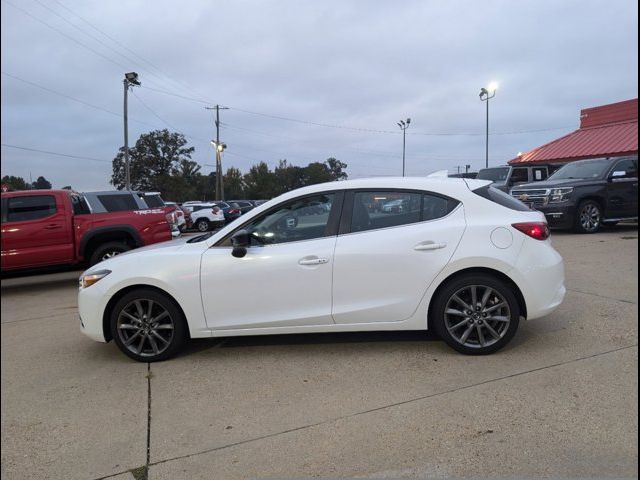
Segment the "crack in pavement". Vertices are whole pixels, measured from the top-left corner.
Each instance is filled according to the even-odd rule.
[[[638,305],[638,303],[630,300],[621,299],[607,296],[598,294],[596,293],[581,291],[582,290],[571,289],[567,288],[567,291],[586,295],[593,296],[610,300],[634,305]]]
[[[177,460],[188,458],[229,448],[270,438],[315,427],[332,423],[342,420],[416,402],[469,389],[488,384],[537,372],[573,363],[638,347],[638,343],[561,362],[554,364],[514,373],[488,380],[443,391],[369,409],[310,424],[305,425],[237,442],[192,453],[149,463],[149,467]]]

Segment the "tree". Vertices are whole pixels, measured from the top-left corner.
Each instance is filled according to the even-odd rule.
[[[246,187],[246,196],[251,199],[269,199],[276,195],[276,190],[275,177],[265,162],[260,162],[259,164],[252,166],[248,173],[244,175],[244,180]]]
[[[34,189],[51,189],[53,185],[42,176],[39,176],[35,182],[34,181],[32,185]]]
[[[27,183],[22,177],[10,176],[6,175],[1,179],[1,183],[8,186],[10,190],[24,190],[28,189]]]
[[[243,198],[245,190],[244,179],[242,173],[239,169],[230,166],[223,178],[223,185],[225,194],[225,198],[232,199],[239,199]]]
[[[347,168],[347,164],[340,161],[335,158],[331,157],[324,161],[327,165],[333,179],[334,180],[343,180],[347,179],[348,175],[343,170]]]
[[[150,191],[158,190],[164,194],[160,187],[175,183],[167,179],[173,176],[180,176],[180,172],[197,173],[194,165],[188,163],[195,148],[187,146],[187,141],[184,135],[164,129],[154,131],[141,135],[133,148],[129,148],[130,166],[130,177],[132,189]],[[113,172],[111,182],[118,190],[126,187],[126,176],[124,154],[124,147],[121,147],[113,162]]]
[[[287,163],[287,160],[280,160],[278,166],[274,169],[275,185],[276,189],[274,194],[277,195],[299,188],[305,185],[307,180],[305,170],[303,167],[294,166]]]
[[[327,164],[319,162],[313,162],[308,165],[305,169],[306,179],[306,185],[312,185],[320,183],[329,182],[334,180],[333,176]]]

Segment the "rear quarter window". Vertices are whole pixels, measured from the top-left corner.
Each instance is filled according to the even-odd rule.
[[[488,185],[472,191],[476,194],[492,202],[515,211],[530,211],[530,209],[523,203],[502,191],[489,185]]]

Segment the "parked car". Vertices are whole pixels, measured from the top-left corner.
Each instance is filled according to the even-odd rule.
[[[181,349],[187,339],[245,335],[378,330],[435,330],[451,347],[465,354],[489,354],[505,346],[515,336],[521,318],[533,319],[549,314],[561,304],[565,293],[562,259],[548,240],[549,232],[543,213],[533,211],[486,181],[441,178],[435,179],[414,177],[351,180],[315,185],[288,192],[215,233],[208,233],[160,248],[143,250],[102,262],[82,274],[78,300],[82,332],[100,342],[113,340],[132,359],[148,362],[166,359]],[[393,197],[410,196],[410,204],[424,205],[416,211],[371,216],[365,205],[379,196]],[[328,216],[306,213],[308,205],[318,202],[332,205]]]
[[[485,180],[489,180],[493,182],[494,187],[506,192],[515,186],[522,184],[536,182],[545,180],[549,175],[553,167],[547,165],[525,166],[511,166],[507,165],[503,166],[480,169],[475,178]]]
[[[212,228],[219,228],[225,225],[225,218],[223,210],[216,203],[183,203],[182,207],[188,211],[192,220],[192,224],[194,228],[201,232],[206,232]]]
[[[175,207],[176,223],[180,232],[186,231],[190,226],[188,224],[187,217],[184,210],[175,202],[164,202],[165,205],[169,207]],[[190,214],[189,217],[190,219]]]
[[[580,233],[595,233],[604,225],[612,225],[622,220],[638,219],[638,156],[630,156],[617,159],[605,158],[576,161],[565,165],[544,182],[522,185],[511,190],[511,195],[520,200],[530,207],[544,213],[551,227],[572,229]]]
[[[66,190],[31,190],[2,193],[1,200],[2,215],[1,266],[3,271],[87,262],[91,265],[134,248],[172,239],[171,226],[164,210],[159,208],[108,213],[92,213],[85,198],[80,194]]]
[[[245,214],[254,208],[255,208],[255,206],[251,201],[245,200],[228,200],[227,203],[229,203],[231,207],[237,208],[241,210],[241,215]]]
[[[161,197],[159,192],[147,192],[123,190],[112,190],[110,191],[94,191],[81,193],[87,202],[92,213],[100,213],[139,210],[144,210],[152,208],[161,208],[169,216],[168,218],[172,228],[172,235],[175,237],[179,236],[182,230],[179,227],[179,220],[176,212],[176,205],[169,205],[165,203]]]
[[[447,175],[451,178],[464,178],[473,179],[477,178],[478,174],[478,172],[462,172],[464,173],[459,173],[451,174]]]
[[[408,201],[404,199],[397,199],[386,203],[382,205],[382,213],[401,213],[405,211],[408,207]]]

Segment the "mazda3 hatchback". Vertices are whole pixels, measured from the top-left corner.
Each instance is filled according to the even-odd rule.
[[[297,189],[260,205],[220,231],[139,249],[97,264],[80,276],[79,309],[82,332],[98,342],[114,341],[132,359],[148,362],[166,359],[178,352],[189,338],[295,333],[412,330],[433,330],[452,348],[466,354],[488,354],[501,349],[514,337],[521,319],[534,319],[549,314],[560,305],[565,294],[563,260],[550,243],[545,216],[490,185],[488,181],[453,178],[378,178],[334,182]],[[368,209],[368,205],[396,202],[403,209]]]

